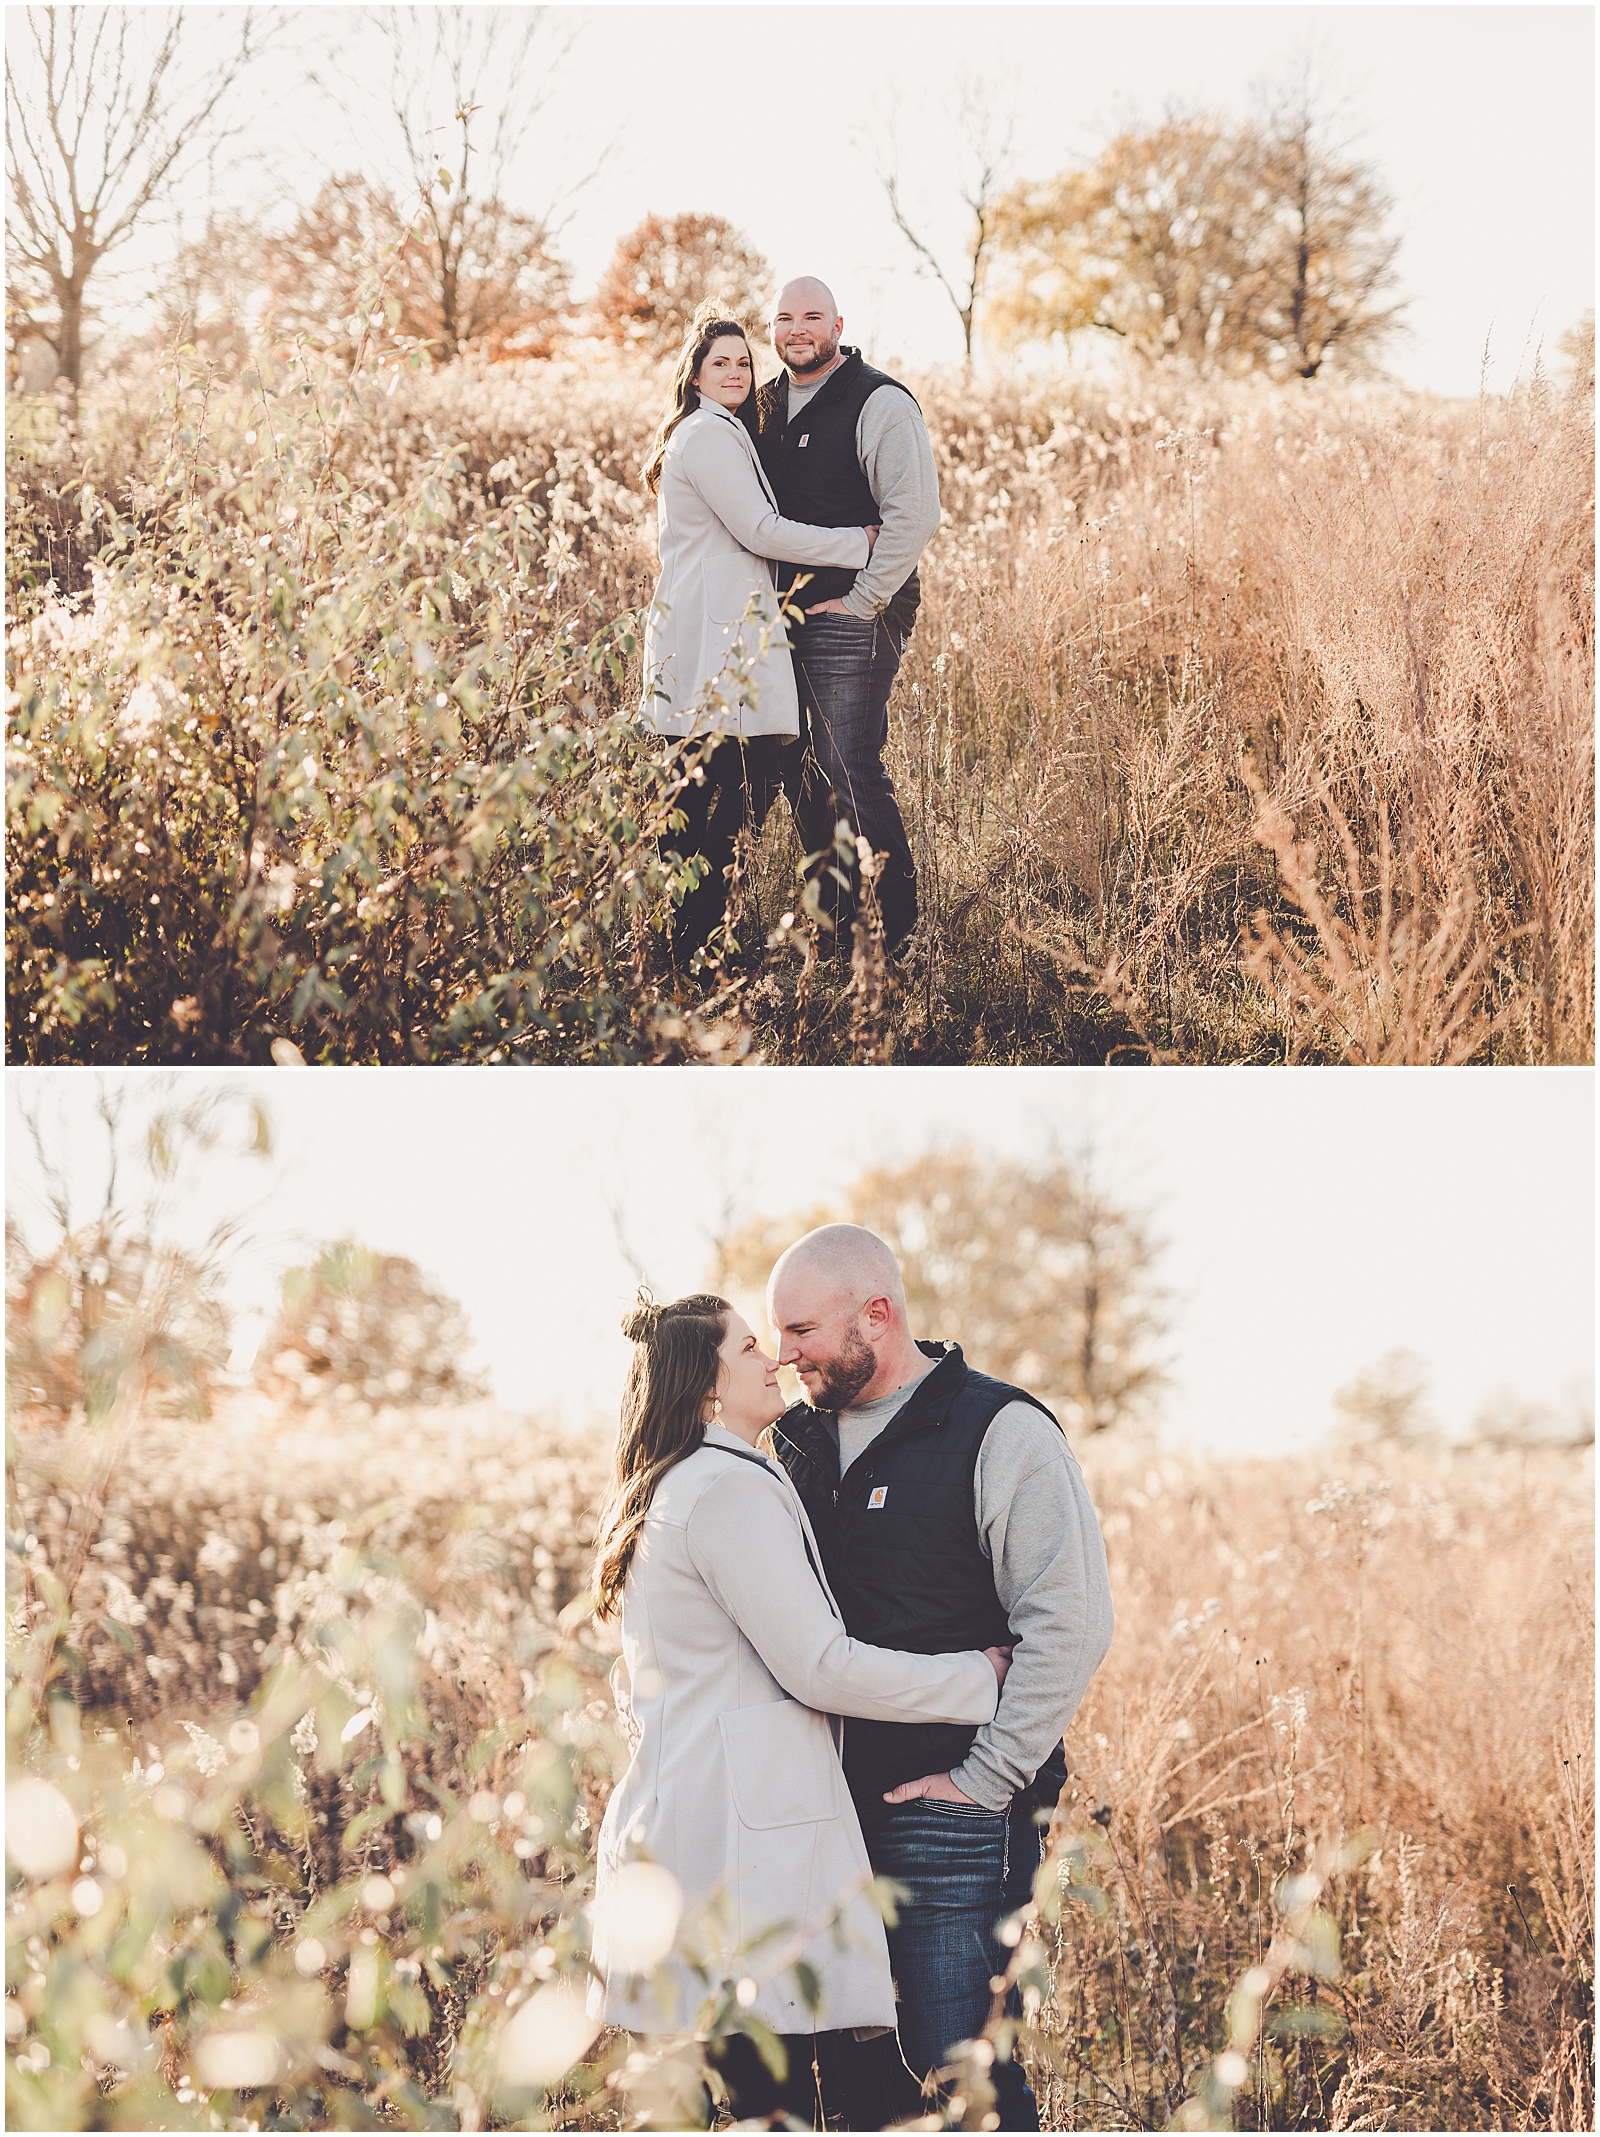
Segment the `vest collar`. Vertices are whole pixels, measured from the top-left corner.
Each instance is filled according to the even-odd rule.
[[[924,1422],[930,1406],[940,1410],[969,1372],[959,1345],[952,1342],[918,1340],[917,1349],[935,1362],[934,1370],[915,1383],[905,1404],[883,1429],[882,1439],[896,1438]],[[837,1414],[802,1403],[794,1405],[778,1423],[787,1438],[812,1459],[821,1459],[823,1442],[829,1443],[835,1464],[838,1459]]]
[[[934,1369],[914,1385],[907,1401],[885,1427],[881,1438],[897,1438],[916,1429],[928,1419],[930,1413],[940,1414],[969,1372],[960,1346],[953,1342],[917,1340],[917,1349],[935,1362]]]
[[[805,412],[808,416],[828,397],[829,393],[860,369],[864,361],[861,349],[851,345],[841,345],[842,361],[823,379],[814,396],[807,404]],[[787,413],[791,376],[786,368],[782,375],[785,416]]]

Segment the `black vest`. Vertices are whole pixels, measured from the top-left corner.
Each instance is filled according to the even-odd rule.
[[[788,421],[788,372],[758,389],[759,454],[783,516],[818,527],[865,526],[878,521],[878,507],[859,461],[856,443],[859,415],[872,392],[889,386],[914,398],[898,379],[865,363],[858,349],[845,349],[844,358],[793,422]],[[809,575],[799,600],[803,607],[843,596],[857,577],[855,569],[779,563],[774,568],[778,587],[786,592],[798,575]],[[909,628],[920,594],[915,572],[893,597],[894,618]]]
[[[851,1636],[879,1646],[933,1654],[1004,1644],[1010,1632],[974,1515],[974,1474],[982,1442],[995,1415],[1017,1400],[1053,1415],[1029,1393],[968,1368],[958,1345],[919,1344],[923,1353],[940,1361],[889,1424],[841,1479],[836,1430],[830,1415],[796,1404],[773,1429],[774,1445],[799,1492],[822,1550],[825,1569]],[[881,1722],[851,1717],[844,1732],[844,1768],[865,1829],[884,1816],[883,1792],[903,1782],[960,1765],[978,1731],[970,1724]],[[1055,1757],[1040,1774],[1051,1801],[1065,1776],[1064,1762]]]

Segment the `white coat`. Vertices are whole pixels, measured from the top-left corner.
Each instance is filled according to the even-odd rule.
[[[658,489],[658,539],[661,570],[646,623],[642,713],[661,733],[680,735],[720,728],[745,736],[798,734],[798,699],[788,644],[766,558],[814,565],[864,566],[870,547],[864,528],[820,528],[782,518],[746,426],[732,412],[703,402],[674,432],[667,446]]]
[[[621,1865],[642,1858],[669,1868],[682,1889],[693,1932],[682,1939],[709,1966],[709,1988],[726,1978],[756,1980],[753,2013],[779,2032],[894,2025],[894,1999],[883,1920],[863,1888],[872,1873],[841,1763],[842,1712],[885,1720],[989,1721],[998,1703],[997,1677],[982,1652],[922,1655],[877,1648],[850,1638],[820,1569],[820,1554],[799,1497],[783,1470],[719,1427],[707,1427],[705,1443],[659,1482],[623,1587],[622,1650],[638,1747],[612,1796],[599,1833],[594,1956],[606,1983],[590,1987],[591,2016],[646,2033],[691,2023],[708,1987],[675,1957],[666,2009],[641,1982],[607,1964],[608,1924],[624,1912],[614,1895]],[[822,2008],[812,2017],[791,1967],[802,1957],[821,1980]]]

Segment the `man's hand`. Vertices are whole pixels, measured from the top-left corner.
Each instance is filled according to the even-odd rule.
[[[1010,1665],[1013,1649],[1010,1644],[985,1648],[983,1652],[995,1670],[999,1684],[1003,1688]]]
[[[901,1784],[885,1794],[883,1800],[890,1803],[901,1803],[926,1798],[970,1804],[975,1801],[957,1786],[949,1773],[938,1773]]]
[[[817,604],[805,610],[808,615],[821,614],[851,614],[841,599],[832,599]]]

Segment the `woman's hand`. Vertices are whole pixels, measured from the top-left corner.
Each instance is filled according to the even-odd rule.
[[[869,557],[877,538],[881,531],[881,524],[868,524],[865,528],[869,543]]]
[[[983,1652],[996,1673],[999,1684],[1002,1689],[1011,1663],[1012,1650],[1010,1646],[987,1647]]]

